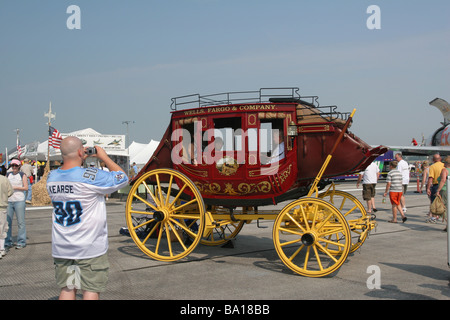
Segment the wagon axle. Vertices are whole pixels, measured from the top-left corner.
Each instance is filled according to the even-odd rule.
[[[153,218],[155,221],[156,222],[161,222],[165,220],[167,215],[162,211],[155,211],[153,214]]]
[[[311,233],[305,233],[301,238],[301,242],[306,246],[310,246],[314,244],[316,240],[316,237]]]

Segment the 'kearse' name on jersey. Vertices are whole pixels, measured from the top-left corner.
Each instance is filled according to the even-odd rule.
[[[73,185],[51,185],[49,186],[48,187],[48,192],[52,194],[61,193],[67,194],[72,193],[73,195]]]

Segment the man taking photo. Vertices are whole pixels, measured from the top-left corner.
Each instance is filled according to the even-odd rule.
[[[95,153],[88,155],[103,161],[110,171],[106,171],[95,168],[82,168],[84,161],[88,157],[80,139],[76,137],[69,136],[62,140],[60,148],[63,160],[63,165],[49,174],[47,181],[47,189],[53,205],[52,254],[54,260],[57,284],[61,289],[59,298],[63,300],[76,298],[77,289],[83,290],[83,299],[99,299],[99,294],[105,290],[108,277],[109,265],[107,254],[108,248],[108,236],[105,199],[104,195],[109,194],[127,185],[128,181],[125,171],[112,160],[101,147],[95,146]]]

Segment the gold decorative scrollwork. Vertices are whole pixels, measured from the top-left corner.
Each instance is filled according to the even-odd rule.
[[[291,174],[292,164],[290,164],[288,168],[281,173],[280,172],[279,177],[281,181],[281,183],[285,183],[284,182],[289,176]]]
[[[238,186],[238,191],[242,194],[247,194],[260,192],[267,193],[271,191],[271,185],[268,181],[263,181],[256,184],[252,183],[253,184],[244,183],[240,183]]]
[[[221,186],[217,183],[209,183],[203,184],[197,181],[195,183],[201,193],[205,194],[224,195],[233,195],[231,196],[240,195],[245,195],[253,193],[269,193],[272,189],[271,185],[268,181],[264,181],[257,183],[240,183],[236,191],[232,183],[225,183],[225,188],[222,190]]]
[[[202,184],[199,182],[195,182],[196,185],[200,192],[206,194],[216,194],[220,193],[221,188],[219,184],[217,183],[206,184]]]

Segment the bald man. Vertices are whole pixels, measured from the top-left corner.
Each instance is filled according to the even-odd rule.
[[[96,146],[96,154],[90,155],[104,162],[110,171],[106,171],[95,168],[83,168],[82,165],[87,157],[86,150],[83,146],[81,140],[76,137],[68,137],[62,140],[60,148],[63,160],[63,165],[49,174],[47,181],[47,190],[53,205],[52,254],[54,260],[57,283],[61,289],[60,300],[75,299],[77,289],[83,290],[83,299],[99,299],[99,294],[105,290],[108,277],[109,265],[107,254],[108,248],[108,237],[105,200],[104,196],[126,186],[128,181],[125,171],[112,160],[101,147]]]

